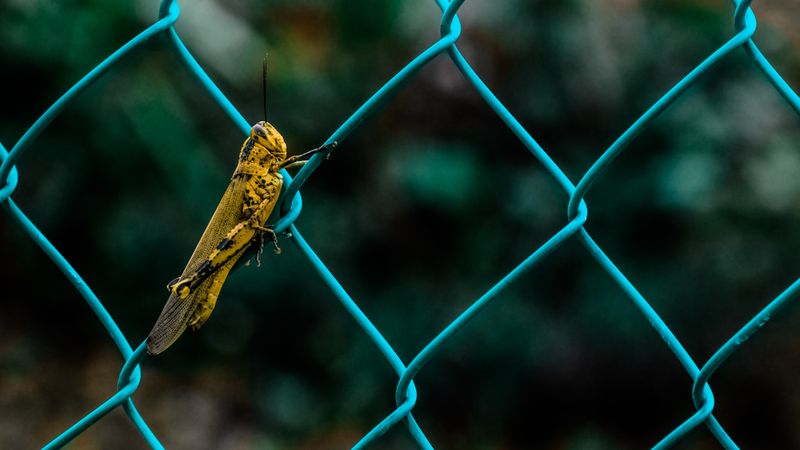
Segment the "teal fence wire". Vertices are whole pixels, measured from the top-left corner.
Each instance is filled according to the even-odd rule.
[[[577,239],[646,318],[693,380],[691,395],[695,409],[665,437],[653,437],[656,449],[669,448],[697,427],[704,424],[725,449],[739,448],[726,429],[713,415],[715,400],[709,381],[716,370],[757,331],[794,298],[800,289],[800,279],[794,281],[737,331],[700,367],[645,298],[608,257],[584,227],[590,214],[583,199],[593,184],[625,148],[656,118],[722,59],[741,48],[796,113],[800,114],[800,98],[782,78],[752,40],[757,22],[748,0],[733,3],[733,35],[666,92],[608,147],[574,185],[548,154],[503,105],[471,67],[456,45],[462,29],[456,13],[465,1],[435,0],[442,12],[439,39],[412,60],[383,85],[332,133],[325,143],[337,141],[340,149],[347,149],[346,138],[365,119],[378,113],[390,98],[426,64],[444,53],[486,102],[569,196],[564,226],[448,324],[406,364],[315,253],[294,223],[303,208],[299,190],[326,158],[318,154],[292,178],[284,172],[287,182],[281,205],[281,217],[276,226],[277,231],[287,231],[336,298],[373,342],[397,374],[396,406],[352,447],[364,449],[401,422],[421,448],[434,448],[412,413],[418,397],[413,380],[454,336],[511,284],[572,238]],[[0,201],[9,214],[47,255],[85,299],[116,345],[125,361],[117,381],[117,392],[46,445],[47,449],[61,448],[112,410],[121,406],[151,448],[164,448],[135,406],[132,397],[141,380],[140,365],[146,355],[146,342],[133,347],[94,293],[70,264],[28,218],[11,198],[18,182],[18,173],[15,164],[46,128],[80,93],[143,43],[159,35],[165,36],[164,42],[175,50],[181,62],[242,132],[248,134],[251,126],[203,70],[183,43],[174,28],[181,12],[176,1],[162,0],[158,20],[113,53],[76,83],[41,115],[8,152],[0,143]]]

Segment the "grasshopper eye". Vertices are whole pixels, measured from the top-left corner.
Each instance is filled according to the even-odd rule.
[[[265,138],[267,137],[267,132],[263,125],[264,122],[259,122],[253,126],[253,131],[257,136]]]

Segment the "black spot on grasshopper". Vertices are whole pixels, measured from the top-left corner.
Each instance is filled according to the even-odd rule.
[[[228,248],[233,244],[233,240],[225,238],[218,244],[217,249],[220,250],[224,250]]]
[[[201,276],[206,274],[206,273],[211,271],[211,261],[207,260],[197,269],[197,273],[201,275]]]
[[[253,139],[248,138],[244,148],[240,159],[241,161],[245,161],[248,159],[249,155],[252,150],[254,146],[254,142]]]

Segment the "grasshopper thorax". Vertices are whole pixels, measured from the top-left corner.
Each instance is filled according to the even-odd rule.
[[[287,147],[283,138],[274,126],[269,123],[261,120],[252,127],[249,139],[242,151],[241,161],[245,161],[259,164],[265,167],[276,166],[286,159],[287,153]]]

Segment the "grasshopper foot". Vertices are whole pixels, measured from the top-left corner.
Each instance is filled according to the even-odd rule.
[[[258,235],[259,239],[259,248],[256,254],[256,266],[260,268],[261,262],[261,257],[263,253],[264,245],[265,241],[264,240],[263,233],[262,233]]]
[[[338,141],[334,140],[333,142],[327,145],[323,146],[323,149],[330,148],[331,151],[337,147],[338,145]],[[330,159],[331,152],[329,151],[328,151],[325,156],[326,161],[327,160]]]
[[[274,231],[272,227],[265,227],[254,225],[250,225],[254,228],[265,233],[269,233],[271,237],[272,243],[274,247],[275,254],[281,254],[281,249],[278,244],[278,240],[277,235]],[[259,255],[263,250],[264,243],[263,238],[263,233],[261,236],[261,247],[259,251]]]
[[[278,241],[276,233],[271,229],[269,229],[269,233],[271,234],[272,242],[272,243],[274,247],[275,254],[281,254],[281,249],[278,244]]]

